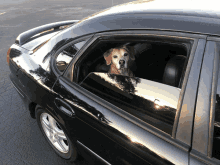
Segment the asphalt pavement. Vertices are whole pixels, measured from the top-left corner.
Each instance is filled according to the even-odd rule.
[[[69,163],[61,158],[54,152],[45,139],[39,129],[35,119],[32,119],[24,106],[22,101],[12,84],[9,78],[10,71],[6,61],[6,56],[8,48],[13,44],[17,36],[21,33],[32,28],[49,23],[68,20],[81,19],[89,15],[110,7],[113,5],[117,5],[122,3],[131,2],[131,0],[56,0],[0,0],[0,165],[68,165]],[[81,160],[74,164],[81,165],[90,164],[87,160]]]

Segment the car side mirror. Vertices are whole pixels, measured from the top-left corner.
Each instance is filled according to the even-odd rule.
[[[64,71],[67,66],[67,63],[64,61],[60,61],[56,62],[57,67],[60,71]]]

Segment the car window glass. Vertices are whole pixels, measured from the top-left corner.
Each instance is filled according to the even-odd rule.
[[[75,48],[78,50],[82,48],[81,47],[85,44],[85,41],[83,41],[75,44]]]
[[[213,143],[213,147],[212,156],[218,159],[220,159],[220,147],[219,149],[220,143],[220,64],[219,66],[218,81],[217,86],[216,97],[215,112],[214,129],[214,133],[213,138],[214,136]]]
[[[188,59],[188,51],[190,54],[190,43],[162,42],[150,41],[146,42],[132,41],[134,42],[117,41],[103,41],[91,46],[92,48],[80,61],[77,65],[76,69],[78,74],[78,83],[84,88],[123,110],[135,116],[153,126],[171,135],[176,113],[182,83]]]
[[[87,41],[83,41],[76,43],[69,46],[60,52],[56,58],[56,65],[58,69],[62,72],[64,71],[69,64],[71,60],[75,57],[76,54],[81,48],[85,43]]]

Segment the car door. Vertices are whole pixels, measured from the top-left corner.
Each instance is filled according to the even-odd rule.
[[[207,38],[207,42],[205,50],[203,62],[201,72],[201,76],[198,88],[198,93],[196,105],[193,134],[192,149],[190,153],[190,164],[196,165],[197,164],[220,164],[219,135],[219,94],[220,84],[219,86],[220,81],[219,58],[220,53],[219,49],[220,45],[220,39],[217,37],[213,37],[211,36]]]
[[[185,75],[182,80],[183,84],[179,88],[148,80],[139,78],[132,79],[118,76],[114,77],[110,77],[105,73],[90,73],[80,84],[69,79],[69,74],[74,72],[69,68],[63,76],[59,77],[53,88],[54,93],[58,93],[54,101],[57,106],[56,111],[59,115],[63,123],[69,131],[73,140],[77,143],[79,147],[88,152],[106,164],[188,164],[188,153],[191,146],[191,136],[194,110],[197,88],[205,43],[205,36],[199,35],[190,35],[183,33],[156,32],[136,31],[136,36],[140,35],[146,35],[146,40],[149,36],[154,39],[158,39],[158,35],[161,35],[161,41],[165,38],[180,40],[184,36],[184,41],[188,41],[192,44],[188,55],[188,62],[185,68]],[[112,36],[117,37],[123,35],[125,36],[134,35],[133,32],[108,33],[100,34],[94,37],[90,44],[106,36]],[[128,93],[117,86],[127,83],[131,86],[133,85],[133,91],[139,90],[139,92]],[[75,59],[72,66],[75,66],[77,61],[83,56],[88,49],[89,45]],[[174,107],[165,105],[161,105],[162,100],[168,103],[171,97]],[[144,115],[141,111],[137,111],[141,106],[148,110]],[[147,90],[153,93],[143,94]],[[119,81],[113,85],[115,79]],[[77,67],[71,67],[77,70]],[[124,100],[120,101],[123,96]],[[155,98],[150,100],[148,98]]]

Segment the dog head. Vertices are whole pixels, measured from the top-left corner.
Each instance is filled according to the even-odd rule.
[[[104,53],[104,57],[106,61],[107,66],[108,65],[110,65],[114,67],[118,70],[120,71],[121,70],[127,69],[129,66],[129,61],[134,60],[135,60],[133,53],[125,46],[121,46],[123,47],[113,48]]]

